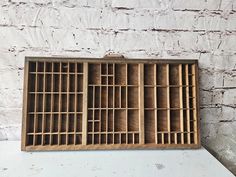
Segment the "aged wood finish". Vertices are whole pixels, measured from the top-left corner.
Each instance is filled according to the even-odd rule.
[[[99,59],[85,58],[62,58],[28,57],[25,63],[24,92],[23,117],[22,126],[22,150],[26,151],[41,150],[75,150],[98,149],[144,149],[167,148],[199,148],[200,144],[198,106],[198,67],[197,60],[161,60],[127,59],[121,58],[115,57]]]

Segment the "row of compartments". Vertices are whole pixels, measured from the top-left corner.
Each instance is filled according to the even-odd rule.
[[[57,74],[30,74],[29,77],[29,84],[28,86],[29,92],[74,92],[83,92],[83,75],[79,74],[78,75],[74,75],[68,74],[70,75],[64,74],[59,75]]]
[[[193,132],[187,132],[175,133],[172,132],[168,133],[157,133],[156,139],[157,137],[156,143],[159,144],[195,144],[196,142],[195,137],[195,133]],[[147,141],[146,143],[151,143]]]
[[[139,88],[137,87],[116,86],[113,87],[89,86],[88,89],[88,108],[107,108],[105,107],[112,108],[138,108],[139,106]]]
[[[150,64],[145,64],[144,67],[144,85],[191,85],[195,85],[194,80],[193,80],[195,76],[194,77],[195,71],[195,65],[193,64],[186,65],[184,64],[156,64],[158,65]]]
[[[170,110],[170,117],[168,121],[168,115],[167,117],[168,112],[163,110],[153,111],[149,110],[145,110],[144,115],[144,120],[145,130],[146,132],[151,134],[155,132],[177,131],[181,131],[181,127],[183,127],[183,131],[186,132],[192,131],[196,131],[196,117],[195,119],[193,110],[190,110],[189,113],[189,119],[187,116],[187,110],[184,110],[183,113],[183,117],[181,118],[181,115],[180,110]],[[183,120],[183,123],[181,123],[181,119]],[[168,126],[168,122],[169,120],[169,124]]]
[[[93,144],[139,144],[139,133],[88,133],[87,138],[87,143],[88,145]]]
[[[180,104],[182,103],[183,108],[193,108],[195,104],[194,104],[196,100],[195,97],[195,96],[193,93],[193,89],[195,89],[195,87],[183,87],[181,92],[180,88],[176,87],[165,88],[153,87],[145,87],[144,90],[144,107],[147,108],[180,108]],[[180,94],[182,94],[182,96],[180,99]],[[168,104],[169,102],[169,106]]]
[[[29,99],[28,112],[82,112],[83,106],[83,94],[71,94],[67,93],[63,94],[41,94],[38,93],[34,94],[29,94],[28,99]]]
[[[27,129],[27,133],[45,133],[54,132],[52,133],[61,132],[67,132],[71,133],[76,132],[82,132],[82,114],[60,114],[62,115],[56,114],[51,114],[53,115],[48,114],[42,115],[43,114],[40,114],[36,115],[28,115],[28,117],[27,121],[28,121],[27,125],[28,125]]]
[[[44,72],[63,73],[83,73],[83,63],[64,62],[34,62],[30,61],[29,64],[29,72],[35,72],[39,73]]]
[[[139,110],[95,110],[93,111],[88,111],[88,132],[109,132],[116,131],[114,132],[127,131],[139,131]]]
[[[81,145],[82,143],[82,134],[77,133],[75,134],[41,134],[31,135],[27,135],[27,140],[26,142],[27,146],[34,146],[41,145],[39,146],[54,145]]]
[[[88,67],[88,83],[91,84],[99,85],[104,84],[125,85],[138,85],[138,81],[139,71],[138,64],[89,64]]]

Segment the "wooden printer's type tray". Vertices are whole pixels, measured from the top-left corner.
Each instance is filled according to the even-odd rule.
[[[163,60],[121,59],[61,58],[45,58],[27,57],[25,64],[22,139],[22,150],[28,151],[35,150],[74,150],[97,149],[144,149],[167,148],[200,148],[198,105],[198,69],[197,60]]]

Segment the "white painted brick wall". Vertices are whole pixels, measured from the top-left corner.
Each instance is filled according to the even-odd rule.
[[[21,117],[24,56],[50,56],[54,55],[82,57],[102,57],[109,51],[123,54],[127,57],[134,58],[173,58],[177,59],[198,58],[200,69],[200,113],[203,145],[207,148],[231,170],[236,174],[236,142],[236,44],[236,0],[128,0],[79,0],[0,0],[0,107],[0,140],[20,140]]]

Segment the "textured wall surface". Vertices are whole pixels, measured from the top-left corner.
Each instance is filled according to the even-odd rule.
[[[127,57],[134,58],[173,58],[177,59],[190,58],[199,58],[200,72],[200,111],[202,135],[202,143],[208,149],[225,165],[236,174],[236,0],[122,0],[38,0],[0,0],[0,140],[19,140],[21,127],[22,92],[24,63],[24,56],[50,56],[54,55],[82,57],[102,57],[109,52],[120,53]]]

